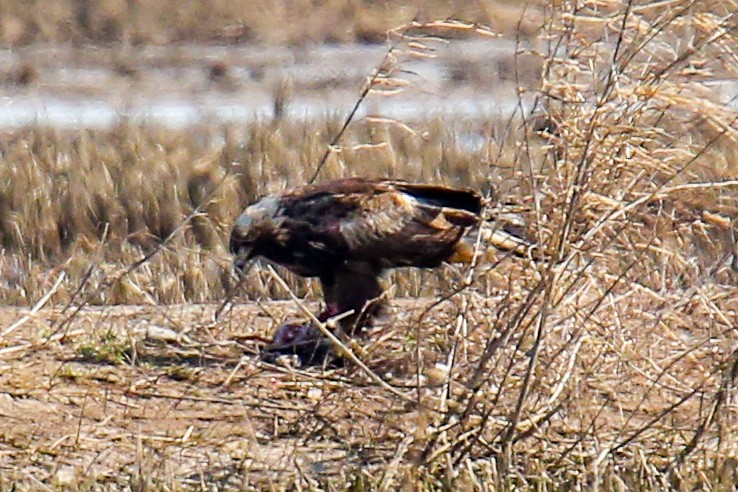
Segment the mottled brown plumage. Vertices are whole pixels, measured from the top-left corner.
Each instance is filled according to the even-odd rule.
[[[235,224],[230,239],[230,250],[236,257],[236,265],[241,268],[249,259],[260,256],[286,267],[299,275],[320,278],[328,309],[340,313],[353,310],[355,314],[344,319],[341,326],[350,334],[357,332],[380,310],[382,302],[378,300],[382,293],[380,277],[384,270],[397,267],[435,267],[444,262],[469,262],[473,255],[473,241],[463,240],[469,229],[482,224],[483,196],[476,191],[429,184],[415,184],[396,180],[349,178],[293,189],[278,195],[267,196],[246,209]],[[510,234],[494,231],[492,235],[500,248],[524,254],[528,243]]]

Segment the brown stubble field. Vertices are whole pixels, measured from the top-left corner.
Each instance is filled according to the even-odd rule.
[[[294,482],[310,487],[342,488],[346,483],[373,488],[433,480],[424,474],[473,443],[472,435],[485,444],[464,461],[455,483],[466,488],[498,480],[509,485],[592,481],[591,466],[606,487],[617,487],[619,483],[662,485],[656,467],[667,466],[692,435],[695,420],[708,416],[712,406],[701,397],[720,383],[715,360],[735,343],[715,326],[714,311],[695,298],[689,306],[692,326],[644,326],[643,318],[680,316],[684,308],[666,299],[647,300],[636,294],[617,300],[618,312],[597,318],[585,331],[572,320],[557,320],[541,350],[527,418],[519,424],[520,439],[516,459],[526,467],[502,480],[490,457],[498,454],[492,443],[504,433],[506,417],[515,408],[515,390],[523,381],[533,340],[515,335],[498,355],[480,395],[491,415],[474,410],[466,422],[437,423],[447,412],[462,416],[471,395],[465,384],[489,335],[487,329],[503,297],[475,295],[465,301],[448,301],[426,312],[434,299],[397,300],[391,317],[362,342],[363,358],[398,394],[380,387],[355,367],[329,370],[298,370],[256,362],[254,336],[265,334],[294,307],[288,301],[239,306],[213,325],[213,305],[104,307],[82,313],[63,331],[52,336],[55,313],[44,311],[12,333],[2,351],[2,449],[4,483],[34,488],[42,484],[85,489],[96,486],[186,488],[214,484],[222,489],[249,486],[282,488]],[[713,484],[727,486],[734,478],[730,457],[736,451],[732,428],[720,426],[709,450],[725,455],[708,476]],[[448,393],[444,384],[447,373],[435,366],[455,346],[458,354]],[[702,292],[723,312],[735,311],[737,303],[716,292]],[[464,339],[455,345],[459,318],[468,322]],[[736,410],[722,407],[720,420],[734,422]],[[608,446],[625,443],[631,441],[607,459]],[[697,388],[699,396],[685,399]],[[707,453],[698,462],[709,464]]]
[[[2,270],[0,348],[0,488],[184,488],[435,489],[584,488],[659,490],[666,488],[730,490],[736,480],[736,270],[736,110],[730,98],[738,60],[733,3],[675,2],[668,11],[640,4],[560,6],[548,12],[540,43],[542,78],[536,94],[555,123],[555,132],[541,133],[530,120],[491,117],[353,121],[328,159],[318,179],[363,173],[496,189],[500,202],[524,215],[547,255],[534,261],[491,254],[472,267],[445,267],[437,272],[402,271],[389,276],[393,310],[351,348],[368,368],[301,369],[258,362],[258,347],[280,323],[300,317],[299,302],[316,311],[319,291],[313,283],[285,275],[297,302],[265,268],[252,269],[233,303],[224,303],[235,284],[225,244],[234,217],[254,197],[308,180],[342,123],[341,117],[269,121],[174,130],[124,122],[109,130],[64,130],[35,127],[5,131],[0,139]],[[406,33],[464,38],[476,27],[436,24]],[[379,89],[405,88],[399,53],[395,65],[385,66]],[[411,39],[402,46],[425,54],[420,39]]]

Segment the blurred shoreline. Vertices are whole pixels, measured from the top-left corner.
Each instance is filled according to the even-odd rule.
[[[123,120],[152,123],[170,127],[181,127],[199,123],[244,122],[275,117],[275,103],[283,105],[277,110],[280,117],[305,119],[349,112],[365,82],[387,53],[386,45],[351,44],[313,46],[311,47],[185,45],[105,48],[38,45],[0,51],[0,66],[7,67],[0,74],[0,127],[11,128],[37,124],[68,128],[108,128]],[[410,119],[439,115],[474,117],[508,113],[517,105],[515,43],[508,39],[478,41],[458,40],[438,48],[433,58],[403,63],[404,75],[411,84],[402,93],[391,96],[370,95],[362,106],[359,115],[376,114],[391,118]],[[517,60],[519,78],[529,89],[536,85],[541,62],[531,55],[521,54]]]

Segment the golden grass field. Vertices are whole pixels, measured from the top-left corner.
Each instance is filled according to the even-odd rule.
[[[735,380],[738,375],[738,252],[735,235],[738,212],[738,111],[733,100],[738,61],[734,2],[701,3],[676,0],[667,9],[640,3],[567,3],[545,11],[534,50],[543,70],[535,92],[538,113],[546,113],[548,132],[530,116],[431,117],[411,121],[355,119],[332,147],[318,180],[364,173],[496,190],[496,210],[513,209],[525,218],[546,255],[522,260],[492,252],[472,266],[446,266],[434,272],[400,271],[387,276],[392,308],[374,329],[350,346],[367,368],[348,362],[341,368],[303,368],[259,362],[258,349],[280,323],[301,318],[301,307],[317,311],[320,292],[314,283],[285,274],[291,293],[262,265],[252,269],[237,292],[226,244],[232,221],[255,197],[308,181],[343,124],[343,115],[171,129],[123,121],[111,129],[65,130],[35,126],[0,133],[0,321],[0,490],[184,489],[437,490],[732,490],[738,480],[738,436]],[[373,97],[389,97],[396,88],[412,91],[401,72],[405,59],[428,55],[429,37],[493,39],[476,24],[433,22],[394,32],[403,37],[373,81]],[[375,3],[354,3],[352,8],[380,8]],[[65,25],[51,15],[48,26]]]
[[[135,44],[163,44],[175,42],[257,43],[296,44],[351,42],[385,42],[387,30],[415,18],[422,20],[452,17],[490,25],[496,30],[508,34],[518,32],[532,36],[541,25],[542,16],[536,7],[543,2],[535,2],[527,8],[511,0],[464,0],[451,3],[437,0],[425,1],[415,0],[402,2],[359,0],[344,1],[332,0],[319,2],[290,0],[264,4],[250,0],[216,0],[208,2],[193,0],[146,0],[135,2],[120,0],[60,0],[50,3],[10,0],[0,4],[0,43],[15,46],[36,42],[66,43],[100,43],[129,42]]]

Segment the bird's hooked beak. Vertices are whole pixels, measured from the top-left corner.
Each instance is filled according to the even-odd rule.
[[[253,247],[244,245],[237,247],[235,253],[234,266],[238,273],[242,275],[246,273],[246,268],[253,256]]]
[[[229,251],[234,257],[233,263],[237,273],[243,276],[247,265],[254,255],[254,244],[249,235],[249,217],[243,214],[238,220],[231,233],[229,243]]]

